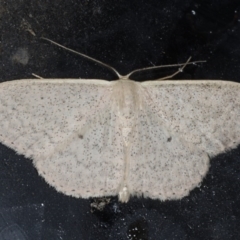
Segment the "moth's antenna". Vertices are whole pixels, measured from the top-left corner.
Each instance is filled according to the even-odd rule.
[[[183,71],[184,68],[190,63],[191,57],[190,57],[185,64],[174,73],[168,76],[161,78],[155,80],[165,80],[173,77]]]
[[[140,71],[144,71],[154,69],[170,67],[182,66],[178,71],[171,75],[158,79],[156,80],[163,80],[168,79],[174,76],[183,71],[184,68],[189,64],[193,64],[207,62],[205,61],[198,61],[190,62],[191,56],[186,63],[176,64],[167,65],[163,65],[148,67],[134,70],[125,76],[124,77],[125,79],[129,79],[129,78],[132,74]],[[66,50],[72,52],[81,56],[87,59],[95,62],[111,70],[116,74],[119,79],[121,79],[123,76],[119,74],[117,70],[109,65],[98,60],[82,53],[78,52],[74,50],[64,46],[54,41],[44,37],[41,37],[41,39],[45,40]]]
[[[42,37],[40,38],[50,42],[51,43],[56,45],[66,50],[74,53],[86,58],[87,59],[88,59],[97,63],[111,70],[116,74],[119,79],[122,77],[115,68],[114,68],[109,65],[98,60],[88,56],[84,54],[71,49],[60,44],[54,41],[44,37]]]
[[[191,56],[187,61],[186,63],[175,64],[165,65],[161,65],[149,67],[138,69],[135,70],[131,72],[127,75],[125,76],[128,78],[134,73],[147,70],[163,68],[169,67],[173,67],[182,66],[178,71],[171,75],[158,79],[156,80],[163,80],[171,78],[181,72],[182,72],[185,67],[190,64],[193,64],[207,62],[205,61],[198,61],[190,62],[191,58]]]
[[[32,75],[38,79],[44,79],[44,78],[36,74],[32,73]]]

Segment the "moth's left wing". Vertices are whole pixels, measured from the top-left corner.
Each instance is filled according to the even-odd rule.
[[[212,156],[234,147],[240,143],[240,85],[235,83],[228,82],[206,81],[173,81],[159,82],[155,81],[142,83],[142,91],[143,105],[138,113],[133,134],[133,140],[129,152],[130,165],[128,186],[130,194],[135,195],[142,195],[153,198],[162,200],[173,199],[179,199],[189,194],[190,191],[200,184],[207,172],[209,167],[209,155]]]
[[[240,84],[232,82],[222,81],[206,81],[153,81],[141,83],[146,93],[146,98],[148,98],[149,107],[164,121],[166,126],[175,134],[181,135],[186,141],[195,145],[210,155],[213,156],[232,148],[236,147],[240,142]]]

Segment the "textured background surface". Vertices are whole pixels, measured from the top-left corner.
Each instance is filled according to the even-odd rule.
[[[163,1],[155,0],[149,1],[123,0],[117,1],[107,0],[103,1],[61,0],[44,1],[36,0],[9,1],[0,1],[0,33],[1,37],[0,48],[0,75],[1,81],[26,78],[32,78],[31,74],[35,73],[45,78],[99,78],[111,80],[116,78],[112,73],[76,55],[69,53],[38,38],[44,36],[110,64],[123,75],[134,69],[154,65],[184,62],[191,55],[194,60],[207,60],[207,63],[196,66],[189,66],[177,79],[220,79],[240,81],[240,38],[239,17],[240,4],[238,0],[228,1],[176,1]],[[75,199],[58,193],[41,179],[29,160],[17,155],[5,146],[0,145],[0,239],[12,239],[10,233],[14,232],[23,239],[145,239],[240,239],[240,148],[212,159],[210,171],[200,187],[191,192],[190,196],[178,201],[161,202],[156,200],[132,198],[128,204],[121,204],[114,197],[104,210],[91,213],[91,200]],[[134,77],[138,80],[149,79],[167,75],[175,71],[174,69],[145,72]]]

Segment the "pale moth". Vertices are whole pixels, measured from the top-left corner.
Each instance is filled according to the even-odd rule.
[[[3,144],[30,159],[40,175],[52,186],[58,191],[71,196],[85,198],[118,195],[120,202],[127,202],[131,196],[141,196],[163,200],[180,199],[201,183],[209,168],[209,158],[225,151],[236,147],[240,141],[240,84],[226,81],[201,80],[197,81],[173,80],[136,82],[129,79],[130,74],[122,76],[113,68],[120,80],[110,82],[97,79],[33,79],[9,81],[0,84],[0,140]]]

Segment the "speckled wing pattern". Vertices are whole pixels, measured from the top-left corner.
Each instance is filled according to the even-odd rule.
[[[85,198],[123,194],[119,199],[126,202],[130,195],[144,196],[161,200],[178,199],[188,195],[190,191],[201,183],[209,168],[209,156],[213,156],[237,146],[240,141],[240,85],[232,82],[212,81],[153,81],[138,83],[127,80],[109,82],[101,80],[55,79],[46,79],[42,80],[19,80],[0,84],[0,141],[20,154],[32,159],[39,173],[47,182],[58,190],[68,195]]]
[[[209,157],[213,156],[235,147],[240,143],[240,86],[238,83],[221,81],[165,81],[163,82],[151,81],[140,84],[143,88],[145,105],[139,115],[134,137],[134,143],[131,149],[131,161],[129,185],[130,192],[134,195],[142,195],[156,199],[166,200],[169,199],[178,199],[188,195],[191,190],[200,184],[207,172],[209,167]]]
[[[62,80],[56,79],[49,79],[47,80],[21,80],[2,83],[0,86],[0,140],[2,143],[27,157],[32,159],[35,166],[40,174],[47,182],[58,190],[68,195],[87,198],[96,196],[113,195],[117,195],[119,185],[123,177],[123,173],[122,144],[118,136],[119,130],[116,121],[116,117],[112,110],[109,97],[112,90],[112,85],[109,81],[93,80],[82,81],[77,79],[73,80],[69,79]]]

